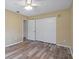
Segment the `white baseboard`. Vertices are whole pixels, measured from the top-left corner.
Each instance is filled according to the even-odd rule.
[[[65,47],[69,48],[71,47],[66,45],[60,44],[56,44],[56,45]]]
[[[9,45],[5,45],[5,47],[7,47],[18,44],[19,43],[23,42],[24,41],[20,41]]]

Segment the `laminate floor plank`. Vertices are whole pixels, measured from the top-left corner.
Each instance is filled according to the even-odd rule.
[[[73,59],[70,51],[69,48],[64,47],[56,45],[57,44],[50,44],[45,42],[37,41],[35,41],[29,40],[24,42],[11,46],[5,48],[5,59]]]

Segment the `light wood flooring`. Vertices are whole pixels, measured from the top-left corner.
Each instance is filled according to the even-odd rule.
[[[72,59],[72,58],[69,48],[64,47],[55,45],[56,44],[51,44],[43,42],[37,41],[28,41],[24,42],[17,44],[13,46],[7,47],[5,50],[5,59]]]

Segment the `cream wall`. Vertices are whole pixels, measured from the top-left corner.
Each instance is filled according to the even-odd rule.
[[[20,42],[24,41],[22,39],[22,15],[17,14],[13,12],[6,10],[5,11],[5,45],[7,46]]]
[[[73,27],[72,23],[73,19],[71,19],[71,10],[69,9],[65,11],[62,11],[60,14],[62,15],[59,17],[57,17],[57,25],[56,23],[57,28],[56,26],[57,30],[56,29],[57,33],[57,44],[59,44],[67,46],[71,48],[72,48],[73,42],[71,41],[73,41],[72,37],[73,39],[72,33],[73,35],[72,31],[73,33],[72,29],[73,31],[72,25]]]

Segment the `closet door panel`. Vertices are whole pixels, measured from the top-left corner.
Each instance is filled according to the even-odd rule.
[[[50,43],[56,43],[56,18],[54,17],[50,18],[47,18],[36,20],[36,40],[41,41],[42,41]]]
[[[35,40],[35,20],[28,20],[28,39],[33,40]]]

